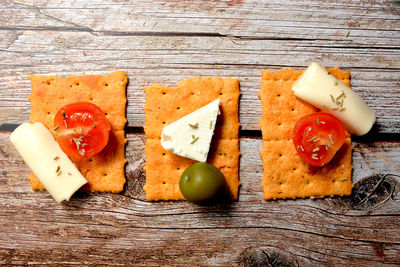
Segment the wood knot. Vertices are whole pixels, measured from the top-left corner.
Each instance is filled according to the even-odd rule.
[[[273,267],[277,266],[290,267],[298,266],[304,264],[299,264],[290,254],[280,250],[273,248],[246,248],[239,256],[238,261],[241,266],[248,266],[255,267],[260,266]]]
[[[372,242],[374,243],[371,243],[372,246],[376,255],[380,257],[384,257],[385,256],[384,251],[384,247],[382,243]]]
[[[131,197],[142,199],[146,198],[145,192],[143,191],[143,187],[145,183],[146,178],[144,169],[145,159],[141,158],[136,159],[133,155],[129,154],[127,156],[127,161],[130,163],[126,167],[125,173],[126,179],[125,189],[122,194],[126,196]]]
[[[351,195],[348,200],[350,204],[353,209],[364,210],[370,210],[374,208],[379,205],[381,205],[392,199],[398,190],[399,180],[400,176],[393,174],[379,174],[377,175],[371,176],[363,179],[355,184],[353,191]]]
[[[387,1],[387,5],[391,12],[395,15],[400,15],[400,1]]]

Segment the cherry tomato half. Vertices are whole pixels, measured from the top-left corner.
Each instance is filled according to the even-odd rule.
[[[330,162],[336,153],[344,143],[345,137],[345,128],[341,121],[332,115],[327,113],[320,112],[307,115],[301,118],[297,121],[293,130],[293,142],[298,153],[303,159],[307,163],[313,166],[321,167]]]
[[[56,138],[62,150],[68,155],[75,158],[92,156],[102,151],[107,144],[109,139],[109,133],[111,128],[103,111],[99,107],[92,103],[88,102],[76,102],[65,106],[60,109],[55,116],[54,123],[56,134]]]

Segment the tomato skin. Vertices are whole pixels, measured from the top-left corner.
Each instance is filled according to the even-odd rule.
[[[88,102],[75,102],[62,107],[57,113],[54,118],[54,123],[56,135],[56,139],[63,151],[72,158],[80,158],[92,156],[102,151],[107,144],[109,139],[109,133],[111,129],[110,125],[103,111],[99,107],[92,103]]]
[[[329,113],[318,112],[316,113],[308,114],[297,121],[293,130],[293,142],[298,154],[301,156],[304,161],[310,165],[321,167],[330,162],[336,153],[344,143],[346,135],[345,128],[341,121]]]

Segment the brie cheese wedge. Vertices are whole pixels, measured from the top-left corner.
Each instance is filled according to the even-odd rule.
[[[163,128],[161,139],[161,145],[168,151],[183,157],[189,158],[201,162],[205,162],[207,158],[218,114],[220,114],[219,109],[220,100],[216,98],[216,100],[185,116]]]

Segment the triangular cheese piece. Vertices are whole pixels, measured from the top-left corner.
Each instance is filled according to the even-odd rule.
[[[188,158],[202,162],[206,161],[218,114],[220,114],[219,109],[220,100],[218,99],[195,111],[164,127],[161,137],[161,145],[168,151],[176,154],[180,156]]]

